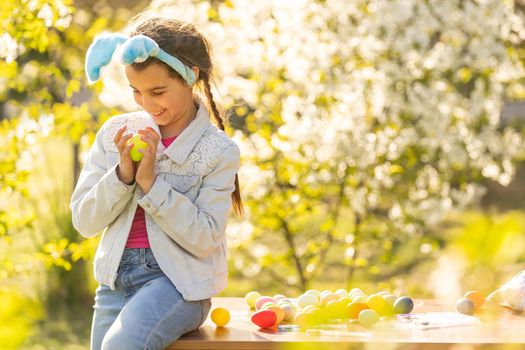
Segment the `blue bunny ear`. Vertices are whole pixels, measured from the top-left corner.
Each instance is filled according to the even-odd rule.
[[[110,62],[114,52],[116,50],[117,46],[128,40],[127,36],[121,34],[107,33],[108,34],[103,34],[96,37],[94,42],[90,46],[86,54],[86,59],[85,68],[88,79],[90,83],[97,81],[100,77],[100,70]]]
[[[137,62],[143,62],[150,57],[155,57],[167,64],[182,76],[182,77],[190,87],[195,83],[196,77],[193,71],[178,59],[160,48],[158,44],[152,39],[144,35],[137,35],[130,38],[124,43],[120,52],[120,58],[122,63],[128,65]]]
[[[135,62],[142,62],[146,60],[149,56],[156,56],[159,52],[160,49],[157,43],[152,39],[146,36],[142,35],[137,35],[130,38],[126,41],[122,47],[120,54],[120,58],[123,64],[131,64]]]

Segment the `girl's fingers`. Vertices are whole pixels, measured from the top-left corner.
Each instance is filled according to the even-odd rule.
[[[145,128],[147,129],[143,129],[139,130],[139,134],[144,135],[146,135],[150,137],[154,140],[158,142],[160,139],[160,137],[154,129],[150,127]]]
[[[130,134],[126,134],[128,135],[123,136],[116,145],[120,153],[122,153],[128,145],[128,141],[132,138],[132,135]]]
[[[146,130],[151,134],[153,139],[158,142],[159,140],[160,142],[160,137],[156,131],[152,128],[151,127],[147,127]]]
[[[141,130],[139,132],[141,136],[140,139],[148,144],[148,150],[150,150],[154,153],[156,150],[158,143],[158,139],[156,139],[156,137],[150,133]]]
[[[154,141],[150,135],[148,134],[141,133],[140,135],[140,139],[145,142],[149,144],[149,142],[150,142]]]
[[[124,146],[121,153],[120,154],[121,161],[127,162],[130,161],[130,162],[132,161],[130,153],[131,149],[133,146],[132,142],[128,145]]]
[[[114,143],[117,144],[119,143],[120,139],[121,138],[123,133],[126,129],[127,128],[126,125],[122,125],[124,126],[120,127],[115,135],[114,139]]]
[[[123,154],[129,156],[130,152],[134,145],[133,143],[130,143],[126,145],[123,151]]]
[[[138,151],[146,155],[147,154],[155,155],[156,151],[157,144],[152,140],[148,138],[142,138],[143,141],[147,143],[148,147],[144,149],[139,149]]]

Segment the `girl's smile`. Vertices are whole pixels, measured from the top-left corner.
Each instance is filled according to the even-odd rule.
[[[162,138],[179,135],[190,122],[194,119],[197,110],[193,101],[193,93],[192,88],[180,80],[170,75],[168,70],[164,65],[157,63],[153,63],[142,69],[137,69],[131,66],[126,66],[125,70],[129,83],[132,88],[135,101],[140,106],[151,116],[160,129]]]
[[[158,118],[162,117],[165,111],[165,110],[162,111],[157,113],[153,113],[151,114],[154,118]]]

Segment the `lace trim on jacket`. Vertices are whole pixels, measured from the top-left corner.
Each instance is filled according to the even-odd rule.
[[[182,175],[199,175],[203,176],[209,174],[216,165],[225,149],[233,144],[223,132],[218,130],[210,124],[188,156],[185,162],[181,164],[176,163],[163,153],[165,149],[164,145],[160,141],[157,149],[156,158],[155,173],[158,174],[168,173]],[[114,136],[120,127],[126,124],[127,128],[126,133],[136,133],[140,129],[152,124],[149,118],[146,114],[139,112],[130,113],[113,117],[104,124],[103,143],[105,151],[118,153],[118,149],[114,143]]]

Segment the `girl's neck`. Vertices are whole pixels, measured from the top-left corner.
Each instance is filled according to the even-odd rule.
[[[179,119],[176,123],[168,124],[170,125],[159,126],[160,132],[163,139],[175,137],[182,133],[185,128],[196,118],[198,108],[198,104],[193,100],[183,118]]]

